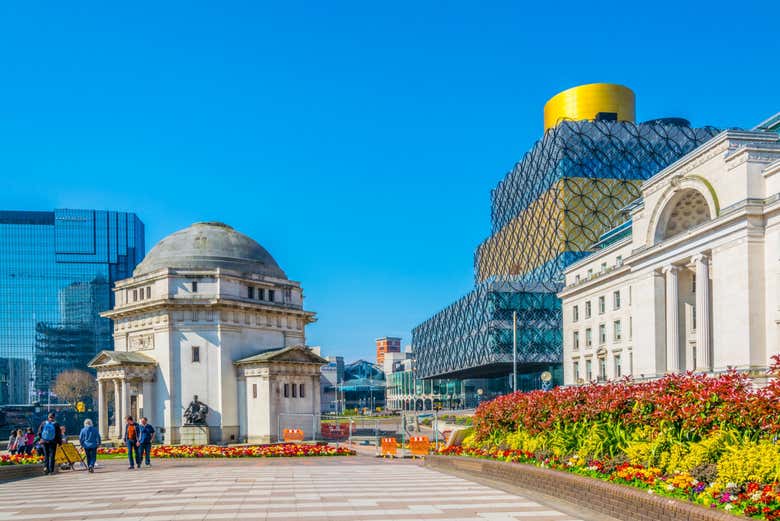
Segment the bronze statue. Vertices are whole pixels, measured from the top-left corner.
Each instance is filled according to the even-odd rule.
[[[198,396],[196,394],[192,401],[184,412],[183,417],[184,417],[185,425],[201,425],[206,423],[206,417],[208,413],[208,407],[203,403],[198,400]]]

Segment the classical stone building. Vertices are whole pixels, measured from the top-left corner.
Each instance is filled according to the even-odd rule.
[[[641,187],[641,198],[626,209],[628,221],[603,236],[594,253],[569,267],[565,273],[565,287],[561,292],[564,319],[564,379],[567,384],[614,379],[629,375],[637,379],[657,377],[671,371],[721,372],[731,368],[752,371],[758,377],[764,374],[772,356],[780,351],[780,135],[772,131],[725,131],[644,182]]]
[[[315,320],[314,313],[304,310],[301,285],[289,279],[271,256],[260,244],[222,223],[196,223],[159,241],[129,278],[115,284],[115,308],[102,315],[113,320],[115,351],[101,351],[89,365],[96,369],[99,385],[99,429],[104,436],[119,437],[123,416],[148,416],[166,443],[180,443],[184,411],[195,396],[209,408],[206,421],[211,442],[274,442],[284,426],[302,428],[309,437],[319,428],[320,367],[327,361],[305,347],[305,326]],[[108,426],[108,392],[113,391],[115,425]]]

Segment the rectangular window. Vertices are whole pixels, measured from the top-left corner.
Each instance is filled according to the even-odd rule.
[[[620,267],[623,263],[623,260],[621,255],[617,255],[619,256],[616,256],[616,266]]]
[[[629,375],[633,375],[633,352],[629,352]]]
[[[268,301],[273,302],[275,301],[275,290],[271,289],[269,289],[268,292]]]
[[[572,316],[573,322],[577,322],[579,319],[579,310],[577,305],[574,305],[572,309]]]
[[[696,329],[696,306],[692,304],[691,309],[691,314],[692,330],[695,331]]]
[[[614,357],[614,373],[616,378],[620,378],[622,376],[621,355],[619,354],[615,354]]]
[[[589,358],[589,360],[586,360],[586,381],[590,382],[593,378],[592,373],[592,362]]]
[[[606,340],[606,325],[604,324],[600,324],[599,327],[599,341],[600,345],[601,345],[605,344]]]
[[[613,292],[613,309],[616,310],[620,309],[621,305],[621,294],[619,290]]]
[[[140,288],[139,291],[139,300],[144,300],[144,297],[145,293],[144,288]]]
[[[606,381],[607,377],[606,370],[607,365],[606,362],[606,358],[601,357],[603,358],[599,358],[599,380],[602,381]]]
[[[253,384],[252,387],[252,396],[255,400],[257,397],[258,393],[257,384]]]
[[[575,284],[578,284],[580,281],[580,276],[578,273],[575,277]]]
[[[696,277],[694,274],[691,278],[691,292],[694,293],[696,292]]]
[[[192,362],[195,363],[200,362],[200,350],[199,346],[192,346]]]
[[[591,301],[586,301],[585,306],[585,317],[586,319],[591,317],[592,313],[591,306]]]
[[[254,294],[255,288],[250,286],[247,288],[248,294],[248,298],[250,299],[254,299]]]
[[[587,276],[589,280],[592,277],[593,273],[593,269],[591,268],[590,267],[587,271]]]
[[[579,333],[580,332],[577,331],[573,332],[573,348],[574,350],[578,350],[579,348]]]
[[[591,328],[587,328],[585,331],[586,343],[586,347],[591,347],[592,345],[592,333]]]
[[[138,299],[138,293],[137,289],[134,289],[133,292],[133,302],[136,302]]]
[[[580,377],[579,376],[579,362],[574,360],[573,365],[573,379],[574,383],[577,383]]]
[[[191,286],[191,291],[194,293],[198,291],[198,282],[196,281],[192,281]]]
[[[146,298],[149,299],[151,298],[151,286],[148,286],[146,289]]]
[[[607,264],[606,262],[602,262],[600,267],[600,271],[603,273],[607,271]]]
[[[263,288],[258,288],[257,293],[257,299],[260,300],[265,300],[265,289]]]
[[[598,304],[599,314],[601,314],[605,313],[605,297],[601,295],[598,299]]]
[[[289,397],[289,391],[290,393],[289,384],[287,383],[285,383],[283,387],[284,393],[284,397],[287,398]]]
[[[622,338],[622,325],[620,320],[617,320],[613,322],[613,331],[614,341],[620,341]]]
[[[294,382],[291,387],[292,387],[292,397],[295,398],[297,397],[297,386]]]
[[[300,385],[299,383],[299,397],[301,398],[305,398],[305,384],[301,383]]]

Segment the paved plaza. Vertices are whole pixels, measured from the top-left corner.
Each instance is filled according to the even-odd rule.
[[[489,520],[572,520],[579,519],[527,497],[512,494],[425,468],[412,461],[387,461],[363,456],[330,458],[211,460],[157,460],[150,469],[128,471],[123,460],[109,460],[92,475],[82,472],[68,472],[0,485],[0,520],[59,520],[163,521],[172,520],[338,520]]]

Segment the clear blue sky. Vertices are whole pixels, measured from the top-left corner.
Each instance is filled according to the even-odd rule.
[[[303,282],[307,308],[318,312],[319,322],[308,329],[310,344],[321,344],[327,354],[372,358],[374,338],[388,334],[410,340],[412,327],[472,288],[472,250],[489,232],[489,191],[541,134],[543,102],[558,91],[577,84],[602,81],[624,83],[636,91],[639,120],[678,114],[698,124],[750,127],[780,109],[778,2],[615,2],[349,2],[150,2],[123,8],[104,2],[19,2],[0,3],[0,209],[103,208],[136,211],[146,224],[148,248],[165,235],[199,220],[221,220],[254,237],[272,253],[291,278]]]

